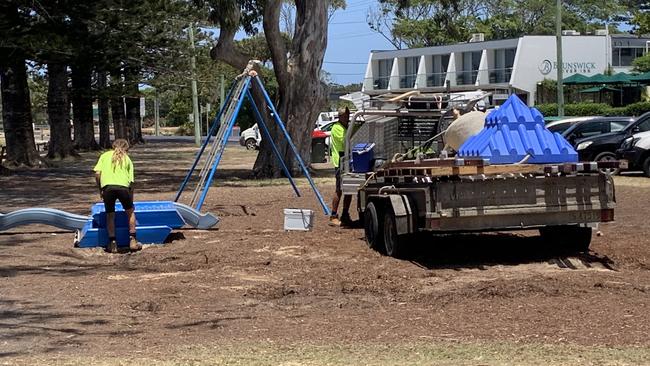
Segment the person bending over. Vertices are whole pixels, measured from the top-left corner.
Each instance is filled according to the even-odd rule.
[[[330,151],[331,161],[335,169],[336,184],[335,193],[332,203],[332,212],[329,221],[329,225],[334,226],[350,226],[352,222],[349,215],[349,208],[351,203],[352,195],[342,195],[341,182],[341,171],[340,158],[345,154],[345,141],[346,131],[348,127],[350,115],[348,107],[339,109],[338,114],[339,120],[333,126],[331,130],[330,143]],[[337,212],[341,198],[343,196],[343,208],[339,219]]]
[[[121,139],[116,139],[112,145],[113,149],[105,152],[101,155],[94,169],[95,173],[95,178],[99,188],[100,194],[100,198],[104,201],[109,241],[107,251],[111,253],[117,253],[117,247],[115,229],[115,206],[116,200],[119,200],[128,217],[130,238],[129,245],[130,250],[135,251],[140,250],[142,247],[136,238],[136,221],[134,212],[133,197],[134,168],[131,160],[127,154],[129,147],[128,141]]]

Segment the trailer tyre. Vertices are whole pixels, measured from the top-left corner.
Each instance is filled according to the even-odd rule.
[[[367,245],[371,248],[379,251],[383,251],[384,246],[383,233],[383,227],[381,222],[379,219],[379,210],[374,202],[370,202],[366,207],[366,209],[363,215],[364,229]]]
[[[570,226],[549,226],[540,229],[540,235],[544,241],[560,248],[572,251],[573,252],[588,252],[592,236],[592,230],[590,227]]]
[[[390,208],[386,210],[384,217],[384,228],[383,232],[385,252],[386,255],[396,258],[400,258],[404,255],[405,249],[405,235],[398,235],[395,217],[393,212]]]

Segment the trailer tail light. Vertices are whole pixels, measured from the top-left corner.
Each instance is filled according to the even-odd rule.
[[[601,222],[605,222],[614,221],[614,209],[602,209],[601,212]]]
[[[440,219],[438,218],[430,218],[428,221],[428,229],[439,229],[441,225],[440,224]]]

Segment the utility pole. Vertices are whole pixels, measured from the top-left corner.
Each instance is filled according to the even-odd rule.
[[[191,55],[190,61],[191,65],[191,85],[192,91],[193,113],[194,122],[195,142],[197,146],[201,146],[201,126],[199,110],[198,99],[198,94],[196,76],[196,62],[195,55],[194,32],[194,24],[192,23],[189,28],[190,47]]]
[[[223,109],[225,101],[225,78],[223,74],[221,74],[220,77],[220,110]],[[221,121],[218,122],[221,123]]]
[[[556,30],[557,64],[557,95],[558,117],[564,117],[564,104],[563,81],[563,68],[562,45],[562,2],[561,0],[557,0]]]
[[[159,101],[158,92],[156,88],[154,99],[154,114],[155,132],[155,136],[159,136],[160,123],[159,118]]]

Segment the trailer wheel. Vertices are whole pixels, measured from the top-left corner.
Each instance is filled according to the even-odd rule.
[[[573,252],[588,252],[592,236],[592,229],[588,227],[573,226],[567,225],[565,226],[551,226],[540,228],[540,235],[544,241],[560,248],[572,251]]]
[[[397,230],[395,216],[391,208],[386,210],[384,217],[384,228],[383,232],[385,252],[387,255],[396,258],[401,258],[405,251],[405,235],[398,235]]]
[[[374,202],[367,203],[366,209],[363,215],[364,221],[364,228],[366,240],[368,247],[372,248],[379,251],[382,251],[384,246],[383,233],[383,227],[379,218],[378,209]]]

